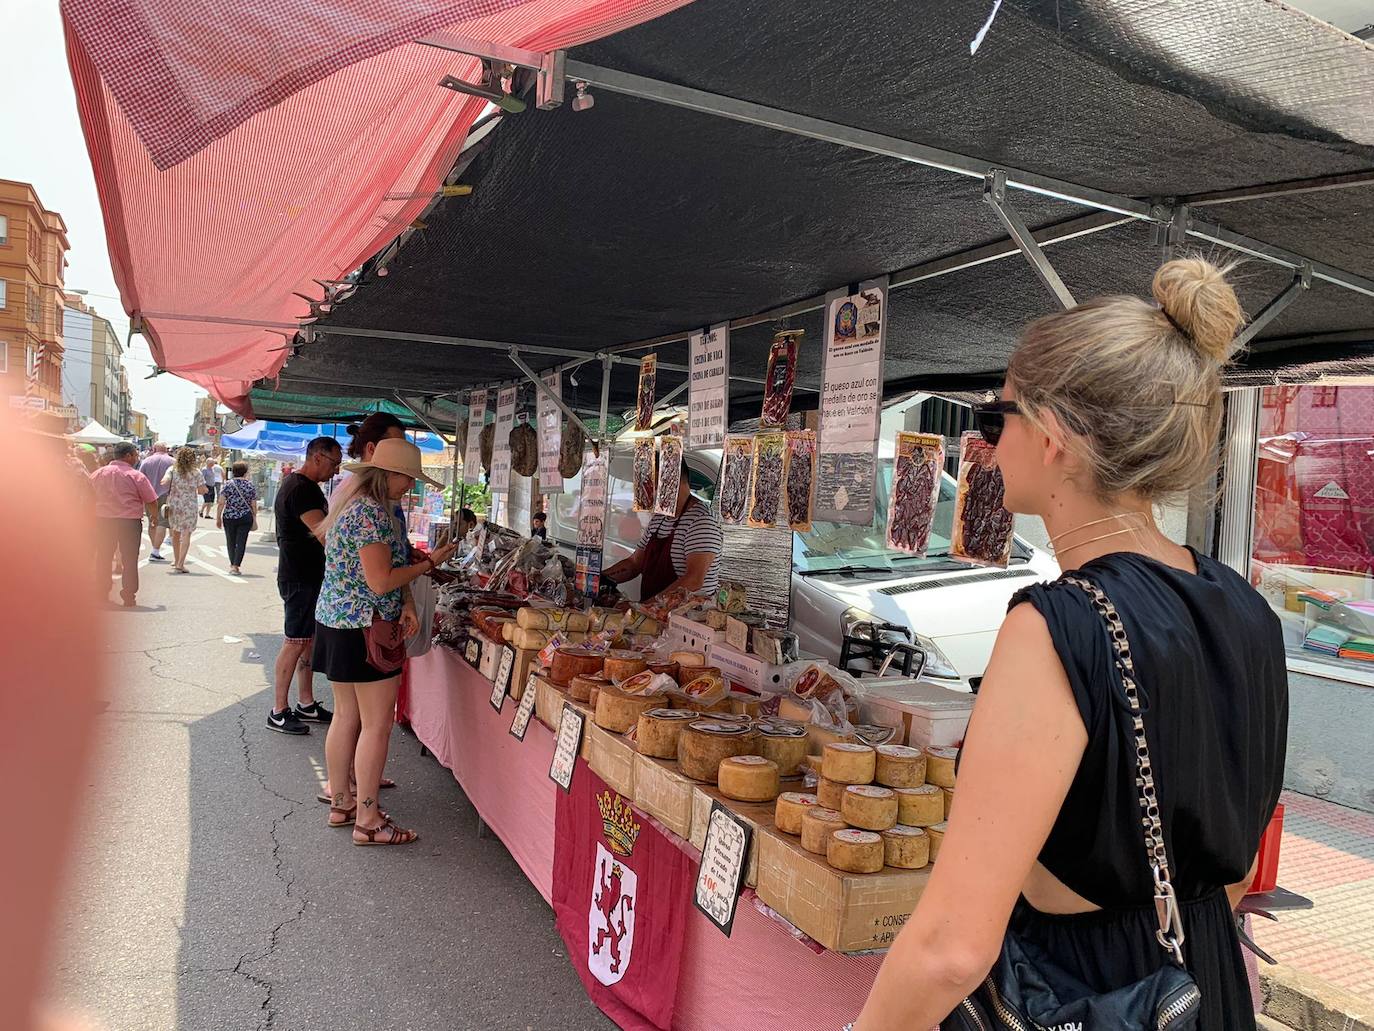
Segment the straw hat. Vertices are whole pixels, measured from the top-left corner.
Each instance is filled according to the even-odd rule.
[[[342,466],[346,471],[355,472],[372,468],[403,474],[437,487],[443,486],[440,482],[424,474],[422,468],[421,453],[418,447],[407,440],[396,438],[385,438],[377,442],[371,462],[347,462]]]

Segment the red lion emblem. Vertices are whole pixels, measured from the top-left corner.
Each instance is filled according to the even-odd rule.
[[[612,974],[619,974],[622,968],[621,943],[627,932],[626,918],[628,914],[633,927],[634,899],[632,895],[622,893],[623,870],[619,862],[613,861],[608,872],[607,867],[607,858],[603,852],[600,864],[593,899],[594,912],[599,912],[603,926],[596,928],[596,937],[591,947],[592,955],[600,955],[603,946],[609,943],[611,961],[609,969]]]

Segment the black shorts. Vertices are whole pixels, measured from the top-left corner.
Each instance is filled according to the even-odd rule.
[[[312,666],[315,672],[322,673],[333,683],[363,683],[380,681],[401,675],[399,670],[388,673],[379,670],[368,662],[364,631],[360,629],[344,628],[332,628],[321,624],[316,627]]]
[[[285,612],[284,635],[288,641],[303,642],[311,640],[316,634],[315,613],[316,605],[322,584],[317,583],[295,582],[284,582],[278,581],[279,593],[284,603]]]
[[[215,484],[211,483],[206,485],[207,494],[201,498],[202,505],[207,505],[216,501],[217,492],[217,488]]]

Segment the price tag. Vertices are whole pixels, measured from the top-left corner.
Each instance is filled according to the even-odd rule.
[[[510,729],[510,734],[523,742],[532,715],[535,708],[537,692],[537,673],[530,672]]]
[[[556,746],[549,773],[550,778],[565,791],[569,791],[577,757],[580,749],[585,719],[583,713],[571,705],[565,705],[562,712]]]
[[[731,933],[737,903],[746,872],[752,829],[736,815],[716,801],[712,805],[694,895],[694,903],[699,910],[728,937]]]
[[[504,646],[490,698],[491,705],[498,713],[501,709],[505,698],[508,693],[515,659],[514,650],[509,646]]]
[[[475,638],[470,638],[467,644],[465,652],[465,657],[467,662],[474,667],[477,667],[480,661],[480,653],[481,649],[480,644]]]

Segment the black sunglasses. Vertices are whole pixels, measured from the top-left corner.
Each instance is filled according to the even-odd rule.
[[[975,426],[989,445],[997,446],[1004,429],[1006,415],[1020,415],[1020,408],[1016,401],[997,401],[974,407],[973,416]]]

